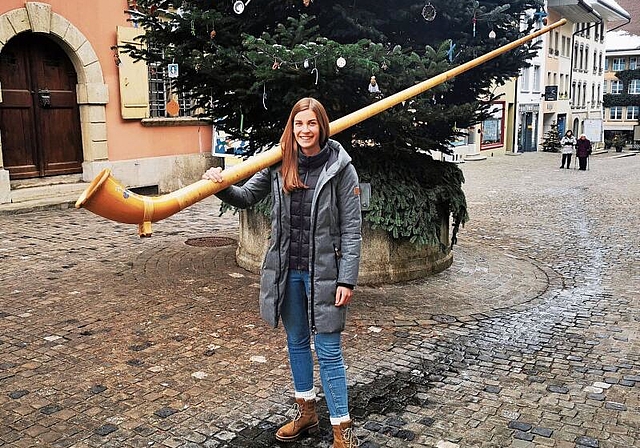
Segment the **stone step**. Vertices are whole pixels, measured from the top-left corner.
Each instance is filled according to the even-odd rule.
[[[0,213],[16,213],[45,208],[55,207],[59,206],[65,208],[72,206],[84,190],[88,187],[89,183],[78,182],[74,183],[66,183],[32,186],[21,186],[10,191],[10,198],[11,202],[0,204]]]
[[[59,184],[36,186],[25,188],[19,188],[11,191],[11,203],[18,203],[36,200],[41,200],[45,199],[58,200],[64,198],[78,197],[89,184],[87,183],[74,183],[70,184]]]

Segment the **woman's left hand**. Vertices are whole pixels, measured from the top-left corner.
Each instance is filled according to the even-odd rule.
[[[335,306],[339,307],[349,304],[352,298],[353,294],[353,290],[349,288],[342,286],[338,286],[336,291]]]

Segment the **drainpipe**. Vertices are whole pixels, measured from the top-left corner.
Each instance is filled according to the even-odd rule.
[[[515,108],[514,115],[514,120],[513,141],[513,153],[518,153],[519,151],[518,132],[519,114],[518,91],[518,82],[519,76],[515,77],[514,89],[515,87],[514,98],[514,104]]]

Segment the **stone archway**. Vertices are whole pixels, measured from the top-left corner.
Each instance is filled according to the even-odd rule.
[[[77,101],[79,107],[83,154],[83,181],[91,180],[99,170],[95,163],[108,160],[106,121],[106,105],[108,101],[108,87],[104,81],[101,64],[89,40],[70,22],[62,16],[52,11],[51,4],[36,2],[26,2],[25,7],[12,10],[0,15],[0,51],[10,39],[19,34],[28,31],[45,34],[57,42],[69,57],[77,73],[78,83],[76,87]],[[2,142],[0,140],[0,203],[9,202],[10,193],[9,172],[3,168],[2,151]]]

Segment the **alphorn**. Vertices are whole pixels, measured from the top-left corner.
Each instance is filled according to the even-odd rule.
[[[102,217],[121,223],[138,224],[138,234],[142,237],[152,235],[151,223],[164,219],[203,199],[253,175],[260,170],[277,163],[283,158],[280,146],[275,147],[255,155],[234,166],[222,171],[223,182],[218,183],[207,180],[201,180],[165,195],[151,197],[137,194],[128,190],[112,177],[110,169],[103,169],[90,184],[75,203],[76,208],[82,207]],[[451,79],[456,76],[519,46],[566,23],[566,19],[562,19],[539,30],[447,71],[380,100],[330,123],[330,135],[334,135],[344,130]]]

